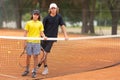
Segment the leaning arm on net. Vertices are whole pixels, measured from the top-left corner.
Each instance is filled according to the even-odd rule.
[[[63,26],[62,24],[61,29],[64,34],[65,40],[68,40],[68,37],[67,32],[64,24]]]

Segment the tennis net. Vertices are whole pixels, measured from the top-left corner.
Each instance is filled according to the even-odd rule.
[[[97,36],[87,36],[81,35],[83,36],[73,34],[69,34],[70,38],[66,41],[63,37],[62,39],[60,34],[59,37],[60,38],[48,38],[48,40],[58,40],[53,46],[53,47],[50,54],[48,55],[48,59],[49,73],[47,77],[52,77],[65,75],[70,74],[78,73],[88,71],[101,69],[114,66],[120,64],[120,35],[115,35]],[[24,70],[25,69],[19,66],[19,61],[20,55],[24,49],[24,40],[30,39],[35,40],[43,40],[43,38],[34,38],[22,37],[23,32],[21,31],[17,31],[17,33],[16,32],[11,32],[16,34],[14,36],[10,35],[5,36],[3,35],[0,36],[0,77],[7,77],[5,76],[12,78],[24,78],[20,76],[22,75],[21,74]],[[41,73],[43,69],[43,65],[38,72],[38,76],[42,77]],[[25,61],[26,57],[25,57],[20,61],[24,64],[25,64]],[[39,55],[42,55],[42,51],[41,54]],[[18,35],[16,35],[17,34],[18,32]],[[31,67],[32,69],[32,64]],[[27,76],[26,78],[28,78]]]

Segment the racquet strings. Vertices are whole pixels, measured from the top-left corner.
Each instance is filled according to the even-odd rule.
[[[26,52],[26,48],[25,46],[19,57],[19,66],[23,68],[26,68],[26,59],[27,55]],[[42,63],[45,59],[46,58],[46,54],[43,48],[41,48],[41,51],[39,55],[38,56],[38,65],[42,64]],[[31,56],[30,62],[30,66],[32,66],[34,63],[33,56]]]

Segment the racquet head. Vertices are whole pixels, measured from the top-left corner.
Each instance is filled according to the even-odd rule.
[[[20,55],[19,56],[19,66],[23,68],[27,67],[26,66],[26,62],[25,64],[26,60],[26,47],[24,47],[24,48]]]

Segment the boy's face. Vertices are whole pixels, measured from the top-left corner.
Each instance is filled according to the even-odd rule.
[[[57,12],[57,8],[53,7],[50,9],[51,13],[56,13]]]
[[[39,14],[35,14],[37,13],[33,14],[33,20],[36,20],[34,21],[38,20],[39,16]]]

